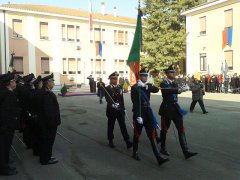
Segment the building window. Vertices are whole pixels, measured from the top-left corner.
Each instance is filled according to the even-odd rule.
[[[96,59],[96,69],[95,74],[101,74],[101,59]]]
[[[48,23],[46,22],[40,22],[40,39],[47,40],[49,39],[48,32]]]
[[[123,60],[119,60],[119,73],[124,74],[125,68],[125,61]]]
[[[80,42],[80,27],[78,26],[76,26],[76,41],[79,42]]]
[[[70,42],[75,41],[75,37],[74,33],[75,35],[74,30],[74,26],[72,25],[68,25],[67,28],[67,35],[68,41],[72,41]]]
[[[77,60],[77,73],[80,74],[81,74],[81,59],[79,57]]]
[[[24,74],[23,63],[23,57],[14,57],[14,67],[17,73],[20,74]]]
[[[102,35],[101,40],[104,45],[106,43],[105,38],[105,29],[102,29]]]
[[[200,22],[200,35],[206,35],[206,16],[202,17],[201,16],[199,20]]]
[[[118,45],[124,45],[124,31],[118,31]]]
[[[115,59],[114,64],[114,71],[118,72],[118,61],[119,60]]]
[[[42,57],[41,60],[41,74],[50,74],[50,70],[49,59],[48,57]]]
[[[103,59],[103,74],[106,74],[106,67],[107,69],[106,59]]]
[[[91,60],[91,74],[93,74],[94,70],[94,62],[92,58]]]
[[[22,38],[22,20],[17,19],[13,19],[13,37],[18,38]]]
[[[122,31],[114,30],[114,44],[117,45],[128,45],[129,38],[128,37],[128,31]]]
[[[225,23],[225,28],[229,28],[233,27],[233,10],[231,9],[224,11]]]
[[[66,41],[66,28],[65,24],[62,24],[61,30],[62,32],[62,41]]]
[[[128,45],[128,31],[125,31],[125,45]]]
[[[71,74],[76,74],[76,63],[75,58],[69,58],[68,61],[68,73]]]
[[[203,54],[200,54],[200,71],[207,71],[207,57],[205,53],[201,53]]]
[[[101,29],[99,28],[94,28],[94,34],[95,42],[101,42]]]
[[[228,66],[228,70],[233,70],[233,52],[231,49],[230,51],[226,51],[224,52],[225,56],[225,59]]]
[[[117,45],[118,43],[118,41],[117,30],[114,30],[114,44]]]
[[[63,58],[63,74],[67,74],[67,62],[66,58]]]

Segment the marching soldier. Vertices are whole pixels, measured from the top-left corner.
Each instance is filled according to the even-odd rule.
[[[10,167],[9,164],[9,154],[12,143],[12,142],[14,135],[14,131],[19,128],[19,124],[20,108],[17,97],[16,97],[14,92],[13,91],[16,87],[16,83],[14,77],[14,75],[10,73],[6,73],[8,74],[1,75],[0,86],[0,176],[9,176],[17,174],[17,172],[16,168]]]
[[[58,161],[56,158],[52,157],[52,150],[56,135],[57,131],[57,128],[61,123],[59,106],[56,95],[51,91],[54,87],[54,83],[53,74],[50,75],[43,78],[42,77],[43,87],[41,96],[42,98],[39,115],[39,120],[40,142],[40,163],[43,165],[48,165],[57,163]]]
[[[138,153],[138,148],[139,138],[141,134],[143,126],[145,128],[146,132],[151,144],[153,152],[157,160],[159,165],[161,165],[169,160],[167,159],[162,158],[157,147],[156,138],[156,131],[157,121],[155,116],[150,106],[150,94],[152,93],[156,93],[160,90],[158,88],[149,83],[145,83],[147,82],[148,72],[144,69],[143,68],[140,72],[140,79],[137,84],[133,85],[131,89],[131,97],[133,105],[133,120],[134,128],[133,153],[133,157],[134,159],[139,161],[140,159]]]
[[[187,143],[185,135],[185,129],[183,123],[183,116],[186,115],[186,111],[182,110],[179,105],[178,102],[178,96],[181,92],[181,90],[178,86],[174,81],[175,77],[175,71],[172,66],[168,66],[170,67],[164,71],[167,77],[160,85],[162,93],[163,101],[161,105],[159,110],[159,114],[161,117],[161,138],[160,136],[161,142],[161,153],[165,155],[169,156],[169,154],[166,149],[166,135],[171,123],[171,121],[173,121],[178,131],[179,140],[185,159],[187,159],[193,156],[197,155],[197,153],[190,152],[188,149]]]
[[[110,81],[110,85],[105,88],[106,92],[105,99],[106,97],[107,105],[106,113],[108,120],[108,135],[109,145],[111,148],[115,148],[115,146],[113,142],[114,136],[113,132],[116,120],[117,118],[121,131],[122,135],[126,143],[126,145],[128,149],[132,147],[132,142],[128,139],[130,139],[129,134],[128,134],[125,122],[125,110],[123,94],[123,90],[121,86],[117,85],[118,76],[119,76],[117,72],[113,72],[109,77]]]

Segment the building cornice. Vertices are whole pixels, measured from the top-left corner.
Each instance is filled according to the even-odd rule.
[[[42,12],[27,10],[25,10],[13,8],[0,7],[0,11],[11,12],[23,13],[30,14],[40,15],[54,17],[63,18],[72,19],[76,20],[89,21],[89,18],[76,16],[65,15],[53,13],[46,12]],[[134,24],[118,22],[110,21],[106,20],[102,20],[95,18],[93,18],[93,22],[99,23],[103,23],[111,25],[118,25],[123,26],[136,27],[136,25]]]
[[[193,8],[186,11],[182,13],[181,14],[181,15],[188,16],[194,14],[198,14],[198,12],[201,13],[202,11],[206,11],[211,10],[219,6],[221,7],[222,6],[232,4],[239,2],[240,2],[240,0],[214,0],[216,1],[209,2],[199,6]]]

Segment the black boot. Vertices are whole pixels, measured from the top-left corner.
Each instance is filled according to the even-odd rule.
[[[134,137],[133,140],[133,155],[132,156],[135,160],[140,161],[141,159],[139,157],[138,152],[137,154],[138,148],[138,138]]]
[[[161,157],[161,156],[158,149],[156,144],[154,140],[155,139],[152,139],[150,140],[153,152],[157,160],[159,165],[161,165],[166,162],[170,160],[167,158],[165,158]]]
[[[140,161],[141,160],[137,152],[134,152],[132,156],[133,158],[134,159],[138,161]]]
[[[183,133],[179,133],[179,141],[184,155],[185,159],[189,159],[190,158],[197,155],[199,153],[195,153],[188,151],[188,148],[185,134]]]
[[[130,141],[128,140],[124,141],[126,142],[127,149],[130,149],[133,145],[134,144]]]
[[[169,161],[169,159],[167,158],[162,158],[160,155],[157,159],[159,166],[160,166],[165,163]]]
[[[188,151],[183,153],[185,154],[184,155],[185,159],[188,159],[192,157],[197,155],[198,153],[195,152],[195,153]]]
[[[166,156],[170,156],[169,152],[164,148],[161,148],[160,153]]]
[[[168,156],[170,155],[168,151],[166,149],[166,134],[163,133],[163,131],[161,131],[161,139],[160,137],[161,143],[161,151],[160,149],[161,154]]]
[[[100,100],[100,104],[102,104],[103,103],[101,99]]]
[[[16,169],[8,168],[4,169],[1,169],[0,172],[0,176],[12,176],[17,174],[18,173]]]
[[[109,140],[109,147],[114,148],[116,147],[113,142],[113,140]]]

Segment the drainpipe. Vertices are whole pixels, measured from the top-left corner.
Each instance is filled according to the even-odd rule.
[[[4,19],[4,41],[5,55],[5,74],[7,71],[7,54],[6,41],[6,13],[5,15],[6,11],[4,10],[3,9]]]

